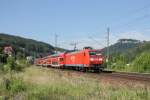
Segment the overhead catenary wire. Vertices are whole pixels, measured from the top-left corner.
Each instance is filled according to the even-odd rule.
[[[133,15],[138,13],[146,9],[150,8],[150,4],[147,4],[142,7],[135,10],[131,11],[128,13],[126,14],[129,15]]]
[[[119,35],[115,33],[121,33],[121,29],[132,26],[133,23],[136,22],[142,21],[144,19],[149,18],[150,14],[146,14],[144,15],[139,17],[138,15],[138,17],[127,22],[122,24],[122,23],[119,25],[115,27],[113,25],[111,28],[112,29],[111,33],[111,36],[118,38],[121,38],[118,36]],[[132,11],[126,14],[128,15],[124,16],[125,18],[131,16],[132,15],[133,16],[138,13],[143,11],[144,10],[148,8],[150,8],[150,4],[148,4],[138,9]],[[98,40],[94,38],[96,37],[92,36],[88,36],[88,40],[89,39],[93,41],[95,42],[93,43],[95,43],[104,47],[105,47],[104,44],[103,44]],[[77,48],[77,44],[79,43],[74,43],[74,48],[75,50]],[[115,29],[113,28],[116,28],[116,31],[120,31],[118,32],[112,31]],[[121,19],[122,20],[123,20],[122,16]]]
[[[126,27],[126,28],[131,26],[134,22],[138,22],[150,17],[150,14],[147,14],[141,17],[139,17],[124,24],[123,24],[119,26],[121,27],[116,30],[120,30]]]
[[[121,38],[116,34],[114,33],[121,33],[121,29],[126,28],[124,27],[129,27],[133,24],[131,23],[142,21],[144,19],[149,18],[150,14],[145,14],[145,15],[138,17],[135,19],[129,21],[123,24],[122,23],[115,26],[110,27],[114,30],[115,27],[117,31],[120,30],[120,32],[117,32],[113,31],[111,35],[114,37],[119,38]],[[132,15],[132,16],[148,8],[150,8],[150,4],[148,4],[144,5],[144,6],[140,8],[129,12],[125,17],[128,17]],[[94,38],[94,37],[89,36],[88,38],[94,41],[95,41],[95,43],[103,46],[104,48],[105,46],[103,44],[99,43],[100,42],[95,39]],[[122,17],[121,18],[122,20]]]
[[[116,31],[120,30],[120,32],[117,32],[118,33],[120,33],[121,32],[121,29],[126,28],[132,26],[133,23],[141,21],[144,19],[149,18],[150,14],[147,13],[145,14],[144,15],[131,20],[127,22],[122,24],[123,23],[117,23],[117,25],[110,27],[114,30],[115,29]],[[136,10],[132,11],[127,14],[126,15],[125,17],[124,15],[125,19],[130,16],[132,16],[146,9],[150,8],[150,4],[148,4]],[[115,35],[115,37],[119,37],[115,34],[114,33],[117,33],[114,31],[113,32],[112,31],[113,35]],[[123,20],[122,16],[121,19],[122,20]]]
[[[93,41],[97,44],[102,46],[105,47],[104,45],[97,40],[90,36],[88,38]]]
[[[57,47],[58,49],[57,44],[57,40],[58,36],[55,32],[55,51],[57,54]]]
[[[107,31],[107,62],[109,62],[109,40],[110,36],[109,38],[110,34],[110,28],[108,26]]]

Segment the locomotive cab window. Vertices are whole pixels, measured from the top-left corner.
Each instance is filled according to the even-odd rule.
[[[96,52],[89,52],[90,55],[96,55]]]
[[[97,51],[98,52],[92,51],[88,53],[90,54],[88,55],[92,55],[90,56],[95,55],[100,56],[101,54],[101,52]]]

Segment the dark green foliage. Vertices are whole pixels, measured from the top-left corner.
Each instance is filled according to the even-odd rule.
[[[8,55],[4,54],[0,54],[0,63],[6,63],[7,61],[7,59]]]
[[[5,64],[3,68],[4,72],[18,71],[23,71],[24,68],[28,66],[27,65],[26,60],[22,59],[15,61],[14,57],[10,56],[7,58],[7,62],[6,66]]]
[[[2,87],[3,85],[3,91],[7,91],[6,90],[10,92],[12,94],[18,93],[22,91],[25,91],[26,90],[26,86],[25,83],[24,83],[22,78],[14,76],[15,75],[8,75],[10,76],[5,76],[3,79],[3,81],[1,85]]]
[[[142,53],[138,56],[136,58],[133,62],[132,69],[133,71],[142,72],[150,72],[150,52],[149,54],[150,51],[146,51],[148,52],[144,52]]]
[[[19,59],[15,62],[17,62],[16,70],[19,71],[24,71],[24,68],[31,66],[31,65],[27,60],[23,59]]]
[[[20,99],[15,97],[17,97],[19,93],[24,92],[26,91],[27,87],[26,83],[23,81],[23,78],[15,74],[17,73],[13,71],[12,72],[5,74],[4,72],[1,76],[0,85],[0,93],[2,93],[0,97],[0,100],[2,99],[3,100],[15,100],[17,99],[22,100]]]
[[[120,40],[115,44],[111,46],[110,47],[110,60],[111,66],[109,66],[109,68],[117,70],[126,71],[145,72],[150,72],[150,67],[149,69],[150,61],[149,57],[150,47],[150,42],[148,41],[139,42],[138,40],[126,39],[122,39]],[[105,48],[103,52],[104,52],[104,56],[106,52],[106,50],[107,48]]]
[[[16,65],[14,57],[10,56],[7,58],[7,65],[10,69],[11,70],[15,70]]]
[[[3,52],[3,48],[1,46],[0,48],[0,54],[4,53]]]
[[[6,63],[7,55],[6,56],[3,52],[3,48],[1,46],[0,49],[0,65],[2,63]]]
[[[4,64],[0,63],[0,73],[4,72],[3,71],[3,68]]]
[[[17,52],[16,58],[19,59],[25,59],[25,54],[20,52]]]
[[[13,79],[10,83],[10,88],[12,92],[16,92],[25,91],[26,87],[22,79]]]

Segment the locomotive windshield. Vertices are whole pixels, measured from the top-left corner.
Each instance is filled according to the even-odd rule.
[[[90,55],[96,55],[96,52],[89,52]]]
[[[101,55],[101,52],[99,51],[90,51],[89,54],[89,55],[93,56],[91,55]]]

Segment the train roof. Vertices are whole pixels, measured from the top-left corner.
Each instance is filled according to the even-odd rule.
[[[51,55],[51,57],[63,56],[65,53],[59,53]]]
[[[51,55],[46,56],[42,58],[36,58],[39,59],[45,59],[49,57],[54,57],[63,56],[65,54],[72,54],[82,52],[86,50],[91,51],[95,52],[93,51],[97,52],[95,51],[101,51],[101,49],[91,49],[93,50],[88,49],[84,49],[82,50],[71,50],[59,53]]]

